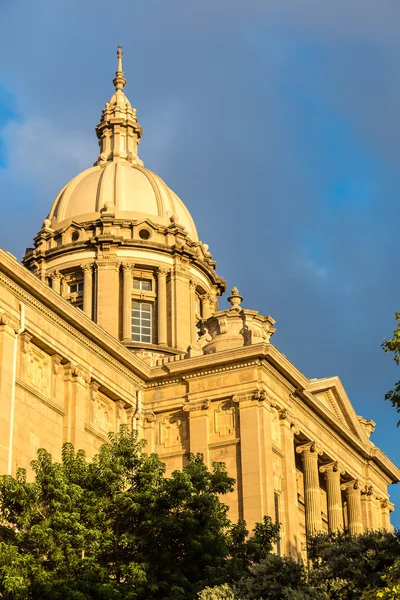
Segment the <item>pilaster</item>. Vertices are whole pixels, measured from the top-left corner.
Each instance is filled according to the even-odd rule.
[[[190,452],[194,454],[202,453],[204,462],[208,468],[210,466],[209,459],[209,416],[208,409],[210,405],[210,401],[206,399],[202,401],[193,403],[187,403],[183,405],[183,411],[188,413],[189,417],[190,447]]]
[[[270,404],[268,404],[266,392],[262,390],[256,390],[255,392],[238,396],[234,396],[233,400],[239,403],[241,472],[242,488],[243,514],[250,532],[254,527],[255,523],[262,521],[263,517],[267,515],[273,518],[274,512],[273,458],[272,453]]]
[[[279,410],[282,446],[284,455],[283,460],[283,475],[282,479],[284,503],[284,525],[285,539],[281,541],[284,545],[286,555],[291,556],[295,559],[301,558],[301,541],[299,537],[298,506],[294,441],[295,427],[294,420],[287,410]]]
[[[0,472],[5,473],[9,473],[9,457],[12,450],[12,444],[13,442],[11,433],[12,429],[12,400],[15,388],[15,373],[14,369],[16,348],[16,339],[18,328],[18,324],[14,318],[6,313],[0,313],[0,404],[1,408],[0,417]]]
[[[64,419],[64,441],[71,442],[76,450],[85,448],[85,420],[86,396],[88,392],[88,388],[90,381],[90,373],[81,367],[70,363],[65,366],[65,378],[69,384],[68,405]]]
[[[392,512],[394,508],[393,504],[387,499],[381,498],[379,501],[380,510],[381,514],[381,524],[382,528],[389,532],[393,531],[393,527],[390,522],[390,512]]]
[[[97,267],[97,323],[112,335],[118,339],[119,304],[118,299],[119,269],[119,265],[118,261],[110,259],[100,260],[96,263]]]

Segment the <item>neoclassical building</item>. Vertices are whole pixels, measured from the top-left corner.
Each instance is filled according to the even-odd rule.
[[[148,450],[158,452],[169,472],[183,467],[187,452],[202,453],[207,464],[223,460],[237,484],[227,499],[231,519],[245,518],[250,528],[266,514],[283,524],[279,552],[301,557],[306,532],[347,528],[354,533],[377,528],[391,529],[388,485],[400,480],[400,471],[369,439],[375,423],[356,414],[338,377],[308,380],[271,342],[275,320],[243,306],[239,291],[233,287],[229,297],[230,309],[218,310],[218,298],[226,291],[226,283],[216,272],[216,265],[207,245],[199,241],[194,221],[181,199],[153,172],[144,167],[137,153],[143,130],[124,91],[125,80],[122,68],[122,52],[119,48],[114,94],[104,108],[96,129],[100,150],[95,164],[75,177],[60,191],[21,264],[8,252],[0,250],[0,472],[15,474],[17,467],[28,467],[39,447],[45,447],[59,460],[62,443],[68,440],[91,456],[123,422],[146,438]]]

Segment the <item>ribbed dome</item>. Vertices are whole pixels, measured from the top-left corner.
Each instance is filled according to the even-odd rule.
[[[171,216],[179,224],[185,227],[188,234],[193,241],[198,241],[197,231],[190,213],[176,194],[170,190],[161,178],[149,170],[137,164],[132,164],[126,160],[119,160],[95,166],[84,171],[69,182],[61,191],[54,202],[49,215],[52,229],[57,229],[68,221],[83,222],[98,219],[106,204],[108,209],[115,213],[115,217],[130,220],[140,220],[147,218],[158,224],[167,226],[171,224]]]

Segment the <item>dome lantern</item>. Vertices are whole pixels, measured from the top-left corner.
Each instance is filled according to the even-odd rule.
[[[137,154],[137,150],[139,142],[142,136],[142,129],[137,120],[136,109],[132,107],[130,102],[123,91],[126,84],[126,80],[122,68],[122,58],[123,54],[122,47],[119,45],[117,53],[118,59],[117,69],[113,83],[115,87],[115,92],[103,110],[99,123],[96,128],[96,133],[99,141],[100,151],[98,158],[95,165],[105,165],[110,161],[126,160],[131,163],[143,166],[143,162],[139,158]]]

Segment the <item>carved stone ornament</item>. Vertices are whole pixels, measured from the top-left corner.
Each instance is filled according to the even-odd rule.
[[[93,263],[88,263],[80,265],[81,269],[84,273],[92,273],[93,269]]]
[[[134,269],[134,264],[132,263],[128,263],[124,262],[120,264],[124,272],[128,271],[132,272]]]
[[[145,415],[145,420],[150,423],[152,423],[156,421],[156,416],[154,412],[150,411],[146,411],[144,417]]]
[[[187,402],[183,403],[182,408],[183,412],[188,412],[202,410],[207,410],[209,407],[211,403],[209,399],[199,401],[195,402]]]
[[[52,366],[52,371],[54,375],[57,375],[58,374],[61,363],[61,359],[62,360],[60,356],[56,354],[55,354],[51,356]]]
[[[74,378],[82,380],[84,383],[89,384],[91,379],[91,377],[89,371],[78,365],[72,365],[71,368],[71,374]]]
[[[307,443],[300,445],[296,447],[296,453],[301,454],[305,452],[308,452],[317,456],[319,456],[323,454],[323,453],[322,449],[318,446],[316,442],[307,442]]]
[[[26,331],[20,335],[21,344],[21,348],[22,352],[26,354],[27,353],[29,352],[30,344],[31,341],[33,336]]]
[[[253,392],[252,399],[261,402],[265,401],[267,398],[267,394],[265,390],[258,390],[258,389]]]
[[[5,312],[1,312],[3,313],[0,313],[0,326],[7,326],[12,329],[13,329],[15,333],[18,333],[19,327],[18,321],[11,315]]]
[[[356,479],[349,482],[347,482],[341,485],[341,489],[349,494],[354,493],[359,493],[359,483],[358,479]]]
[[[49,278],[53,281],[54,280],[61,280],[63,276],[62,275],[59,271],[55,271],[49,274]]]

